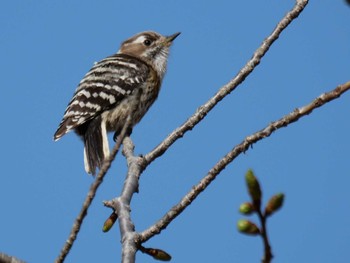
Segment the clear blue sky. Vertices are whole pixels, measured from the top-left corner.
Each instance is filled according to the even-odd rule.
[[[292,6],[295,1],[164,1],[160,0],[140,1],[14,1],[3,2],[0,13],[0,56],[1,84],[0,107],[2,114],[1,135],[0,250],[31,262],[53,262],[67,237],[71,227],[93,178],[85,174],[83,166],[83,144],[73,132],[54,143],[52,138],[77,84],[93,63],[113,53],[118,49],[120,42],[138,32],[151,29],[164,34],[181,33],[172,49],[167,73],[159,99],[132,134],[137,154],[145,154],[160,142],[237,73],[276,24]],[[350,132],[349,113],[350,93],[338,99],[289,127],[260,142],[230,165],[208,189],[178,218],[160,235],[148,242],[145,246],[163,248],[173,256],[172,262],[259,262],[262,254],[262,243],[260,239],[240,235],[236,230],[236,221],[242,217],[237,211],[239,204],[248,199],[244,183],[244,174],[248,168],[253,168],[261,181],[266,199],[274,193],[282,191],[287,195],[284,209],[271,218],[268,226],[276,262],[347,262],[350,257],[349,243],[350,237],[349,170]],[[212,111],[202,123],[175,144],[165,155],[150,166],[141,178],[140,193],[134,196],[132,204],[132,217],[139,232],[155,222],[186,193],[225,154],[245,137],[325,92],[350,79],[350,8],[341,0],[311,1],[299,18],[284,32],[252,75],[234,92]],[[111,211],[102,205],[102,201],[113,198],[119,194],[126,169],[123,157],[119,155],[98,193],[76,242],[66,262],[118,262],[120,257],[120,236],[118,226],[106,234],[101,231],[103,223]],[[155,262],[148,256],[137,253],[137,262]]]

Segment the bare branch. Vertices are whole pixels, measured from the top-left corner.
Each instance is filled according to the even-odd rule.
[[[122,244],[122,262],[127,263],[135,263],[135,255],[137,251],[138,247],[137,238],[137,233],[135,232],[134,225],[131,219],[130,210],[130,204],[132,197],[134,193],[138,192],[138,181],[141,171],[141,157],[136,157],[134,154],[134,146],[129,136],[124,138],[123,143],[123,153],[127,159],[128,167],[128,171],[122,191],[121,196],[117,197],[110,201],[105,201],[104,204],[109,207],[113,208],[118,216],[118,220],[120,229]]]
[[[278,120],[271,123],[263,129],[245,138],[241,143],[236,146],[220,160],[213,167],[204,178],[185,195],[178,204],[173,207],[157,222],[149,228],[141,233],[140,234],[140,242],[142,243],[148,240],[155,235],[159,233],[168,226],[170,222],[178,216],[185,208],[189,206],[194,199],[209,186],[209,185],[220,173],[229,164],[238,156],[246,151],[255,143],[270,136],[274,131],[287,126],[299,120],[300,118],[309,114],[315,109],[337,98],[350,89],[350,81],[339,86],[333,90],[318,97],[309,104],[297,109]]]
[[[8,254],[0,253],[0,263],[25,263],[25,262],[15,257],[7,255]]]
[[[175,130],[162,142],[153,150],[144,156],[144,160],[147,165],[160,156],[177,140],[183,136],[188,131],[193,129],[215,106],[218,103],[225,97],[231,93],[238,85],[244,81],[247,76],[251,73],[260,62],[262,58],[267,52],[273,43],[277,40],[284,29],[301,13],[308,3],[308,0],[298,0],[292,10],[286,14],[284,18],[279,22],[273,32],[265,39],[261,45],[255,52],[253,56],[233,79],[228,83],[219,89],[219,91],[208,101],[197,109],[197,110],[188,120]]]

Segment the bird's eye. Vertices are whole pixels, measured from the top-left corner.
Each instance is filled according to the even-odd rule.
[[[145,40],[144,41],[144,45],[149,46],[151,45],[151,40],[147,39]]]

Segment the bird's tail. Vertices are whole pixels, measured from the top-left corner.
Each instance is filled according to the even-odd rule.
[[[101,121],[101,116],[92,120],[86,125],[86,129],[83,135],[84,145],[84,159],[85,169],[87,173],[94,175],[96,174],[96,168],[100,169],[104,161],[109,155],[109,146],[106,128],[105,123]]]

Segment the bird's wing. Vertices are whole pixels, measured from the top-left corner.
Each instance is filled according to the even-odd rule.
[[[66,133],[105,111],[116,106],[124,98],[129,95],[143,83],[147,80],[149,73],[149,68],[143,61],[127,55],[121,54],[117,54],[106,58],[94,65],[91,69],[84,77],[79,84],[72,99],[68,105],[61,122],[54,136],[54,140],[58,140]]]

